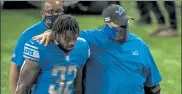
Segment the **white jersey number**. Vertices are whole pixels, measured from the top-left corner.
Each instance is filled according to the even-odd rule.
[[[73,80],[67,81],[65,83],[65,76],[68,75],[74,75],[74,78],[76,77],[77,69],[76,65],[71,65],[67,68],[66,66],[55,66],[53,69],[52,75],[55,76],[57,76],[59,72],[61,72],[61,76],[60,79],[57,79],[56,82],[59,83],[59,87],[58,90],[55,90],[55,86],[54,85],[50,85],[49,90],[49,94],[69,94],[69,90],[70,92],[69,88],[71,84],[72,84],[74,79]]]

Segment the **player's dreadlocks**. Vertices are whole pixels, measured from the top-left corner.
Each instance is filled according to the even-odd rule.
[[[52,30],[53,31],[52,34],[52,38],[55,39],[60,38],[60,36],[64,36],[65,37],[67,33],[66,33],[68,30],[73,32],[74,34],[78,34],[79,32],[79,27],[78,23],[74,17],[70,15],[66,14],[62,14],[64,15],[60,15],[55,21],[53,25]]]

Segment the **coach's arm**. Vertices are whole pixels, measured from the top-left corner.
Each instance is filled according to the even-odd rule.
[[[25,59],[23,66],[21,68],[19,77],[16,89],[15,94],[28,94],[28,91],[32,88],[33,84],[37,78],[39,73],[40,69],[39,65],[35,62],[31,60],[27,59]]]
[[[19,75],[20,67],[16,64],[13,62],[11,63],[10,72],[10,78],[9,76],[10,81],[11,93],[12,94],[16,93],[15,92],[18,79]]]
[[[146,45],[144,46],[145,50],[144,49],[145,53],[145,60],[147,65],[146,66],[145,70],[146,76],[146,80],[144,84],[144,86],[145,94],[160,94],[161,90],[160,85],[161,80],[162,82],[162,78],[155,62],[148,46]]]

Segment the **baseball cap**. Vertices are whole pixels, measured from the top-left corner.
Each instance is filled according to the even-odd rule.
[[[115,24],[120,26],[127,25],[128,24],[128,20],[130,19],[134,20],[135,19],[131,17],[126,15],[126,14],[122,6],[114,4],[110,4],[107,8],[103,10],[102,14],[104,17],[104,21],[107,23],[113,22]]]

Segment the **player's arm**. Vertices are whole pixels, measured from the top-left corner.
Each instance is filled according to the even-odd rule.
[[[83,94],[84,93],[83,90],[83,76],[81,75],[83,75],[82,71],[83,73],[83,68],[80,68],[77,72],[77,73],[74,83],[74,94]]]
[[[75,89],[73,90],[75,90],[74,94],[84,94],[85,88],[85,78],[86,64],[85,64],[88,60],[90,56],[90,49],[88,44],[84,39],[85,43],[85,48],[82,49],[85,49],[84,53],[83,53],[85,57],[83,58],[85,62],[82,64],[81,68],[77,71],[77,75],[75,81]]]
[[[160,73],[154,60],[150,51],[148,47],[147,46],[145,50],[146,54],[145,57],[145,61],[146,61],[148,65],[146,69],[146,78],[147,76],[146,81],[144,84],[144,86],[145,94],[160,94],[161,89],[160,86],[160,82],[162,79]]]
[[[17,84],[17,88],[16,89],[15,94],[28,94],[28,91],[32,88],[33,84],[37,78],[40,70],[40,68],[38,64],[36,62],[29,59],[25,59],[24,63],[20,71],[20,74],[19,79]]]
[[[16,89],[15,94],[27,94],[30,89],[38,76],[39,70],[40,70],[40,66],[41,58],[39,57],[43,56],[41,54],[41,50],[39,48],[39,42],[37,41],[33,41],[32,39],[28,41],[24,44],[24,46],[23,50],[24,48],[23,54],[24,62],[20,70],[19,80],[18,78],[18,80]]]

